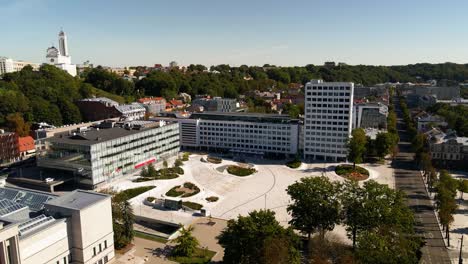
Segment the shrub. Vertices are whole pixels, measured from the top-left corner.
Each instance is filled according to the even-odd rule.
[[[131,182],[137,182],[135,183],[148,181],[155,180],[155,178],[147,177],[139,177],[135,179]]]
[[[219,200],[219,197],[213,196],[211,196],[204,199],[207,200],[209,202],[215,202]]]
[[[256,169],[252,168],[246,168],[234,165],[230,165],[232,166],[228,166],[227,169],[228,173],[238,176],[242,177],[250,175],[256,172]]]
[[[183,152],[182,161],[188,161],[189,159],[190,153],[189,152],[185,152],[184,154]]]
[[[190,208],[194,210],[199,210],[203,208],[203,205],[196,203],[188,201],[184,201],[183,203],[182,201],[183,206],[189,207]]]
[[[157,198],[150,196],[145,199],[149,202],[152,202]]]
[[[178,168],[183,165],[183,163],[181,159],[176,159],[174,163],[174,168]]]
[[[291,168],[295,169],[300,167],[302,163],[299,159],[294,159],[294,160],[287,162],[286,165],[287,166],[290,168]]]

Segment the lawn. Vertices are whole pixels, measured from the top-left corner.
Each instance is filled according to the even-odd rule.
[[[230,165],[232,166],[228,166],[227,169],[228,173],[241,177],[248,176],[256,172],[257,171],[253,168],[246,168],[234,165]]]
[[[366,169],[359,166],[355,166],[355,169],[353,165],[338,165],[335,169],[335,173],[347,179],[350,179],[360,181],[368,179],[369,175],[369,171]]]
[[[192,256],[190,257],[170,256],[169,259],[170,260],[183,264],[201,264],[210,263],[211,260],[216,253],[216,252],[208,250],[209,249],[203,249],[197,248]]]

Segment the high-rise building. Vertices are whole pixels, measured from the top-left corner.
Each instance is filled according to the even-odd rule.
[[[76,65],[71,63],[71,56],[69,55],[66,32],[60,31],[59,34],[59,49],[53,46],[48,48],[46,58],[48,64],[54,65],[59,68],[68,72],[70,75],[75,76],[77,75]]]
[[[307,160],[320,160],[339,161],[346,160],[347,154],[347,142],[350,136],[352,124],[352,108],[354,84],[351,82],[324,82],[321,80],[312,80],[306,84],[305,91],[305,105],[304,144],[304,158]]]

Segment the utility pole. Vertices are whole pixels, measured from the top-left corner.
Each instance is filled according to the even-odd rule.
[[[464,237],[462,234],[460,247],[459,258],[459,264],[463,264],[463,260],[462,253],[463,249],[462,251],[463,247],[463,237]]]

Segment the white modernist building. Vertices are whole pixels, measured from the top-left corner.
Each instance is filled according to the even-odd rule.
[[[65,32],[61,31],[59,33],[59,49],[53,46],[48,48],[46,58],[48,64],[54,65],[59,68],[68,72],[70,75],[75,76],[77,75],[76,65],[71,63],[71,56],[69,55],[67,39]]]
[[[318,159],[335,161],[346,160],[347,154],[347,142],[350,136],[352,125],[352,108],[354,84],[351,82],[324,82],[321,80],[312,80],[305,85],[305,118],[303,142],[304,146],[304,158],[310,160]]]
[[[41,64],[23,61],[16,61],[10,58],[4,57],[0,57],[0,75],[7,73],[21,71],[25,66],[30,65],[33,69],[34,70],[38,70]]]
[[[114,248],[111,203],[110,196],[98,193],[78,190],[59,196],[31,190],[18,188],[0,188],[0,263],[4,264],[65,264],[78,263],[91,264],[98,263],[103,264],[114,260]]]
[[[236,154],[249,154],[266,156],[277,155],[293,156],[297,154],[298,150],[299,120],[293,119],[286,115],[251,113],[204,112],[202,113],[194,113],[188,118],[180,118],[170,119],[179,123],[181,147],[189,149],[197,149],[215,151],[228,152]]]

